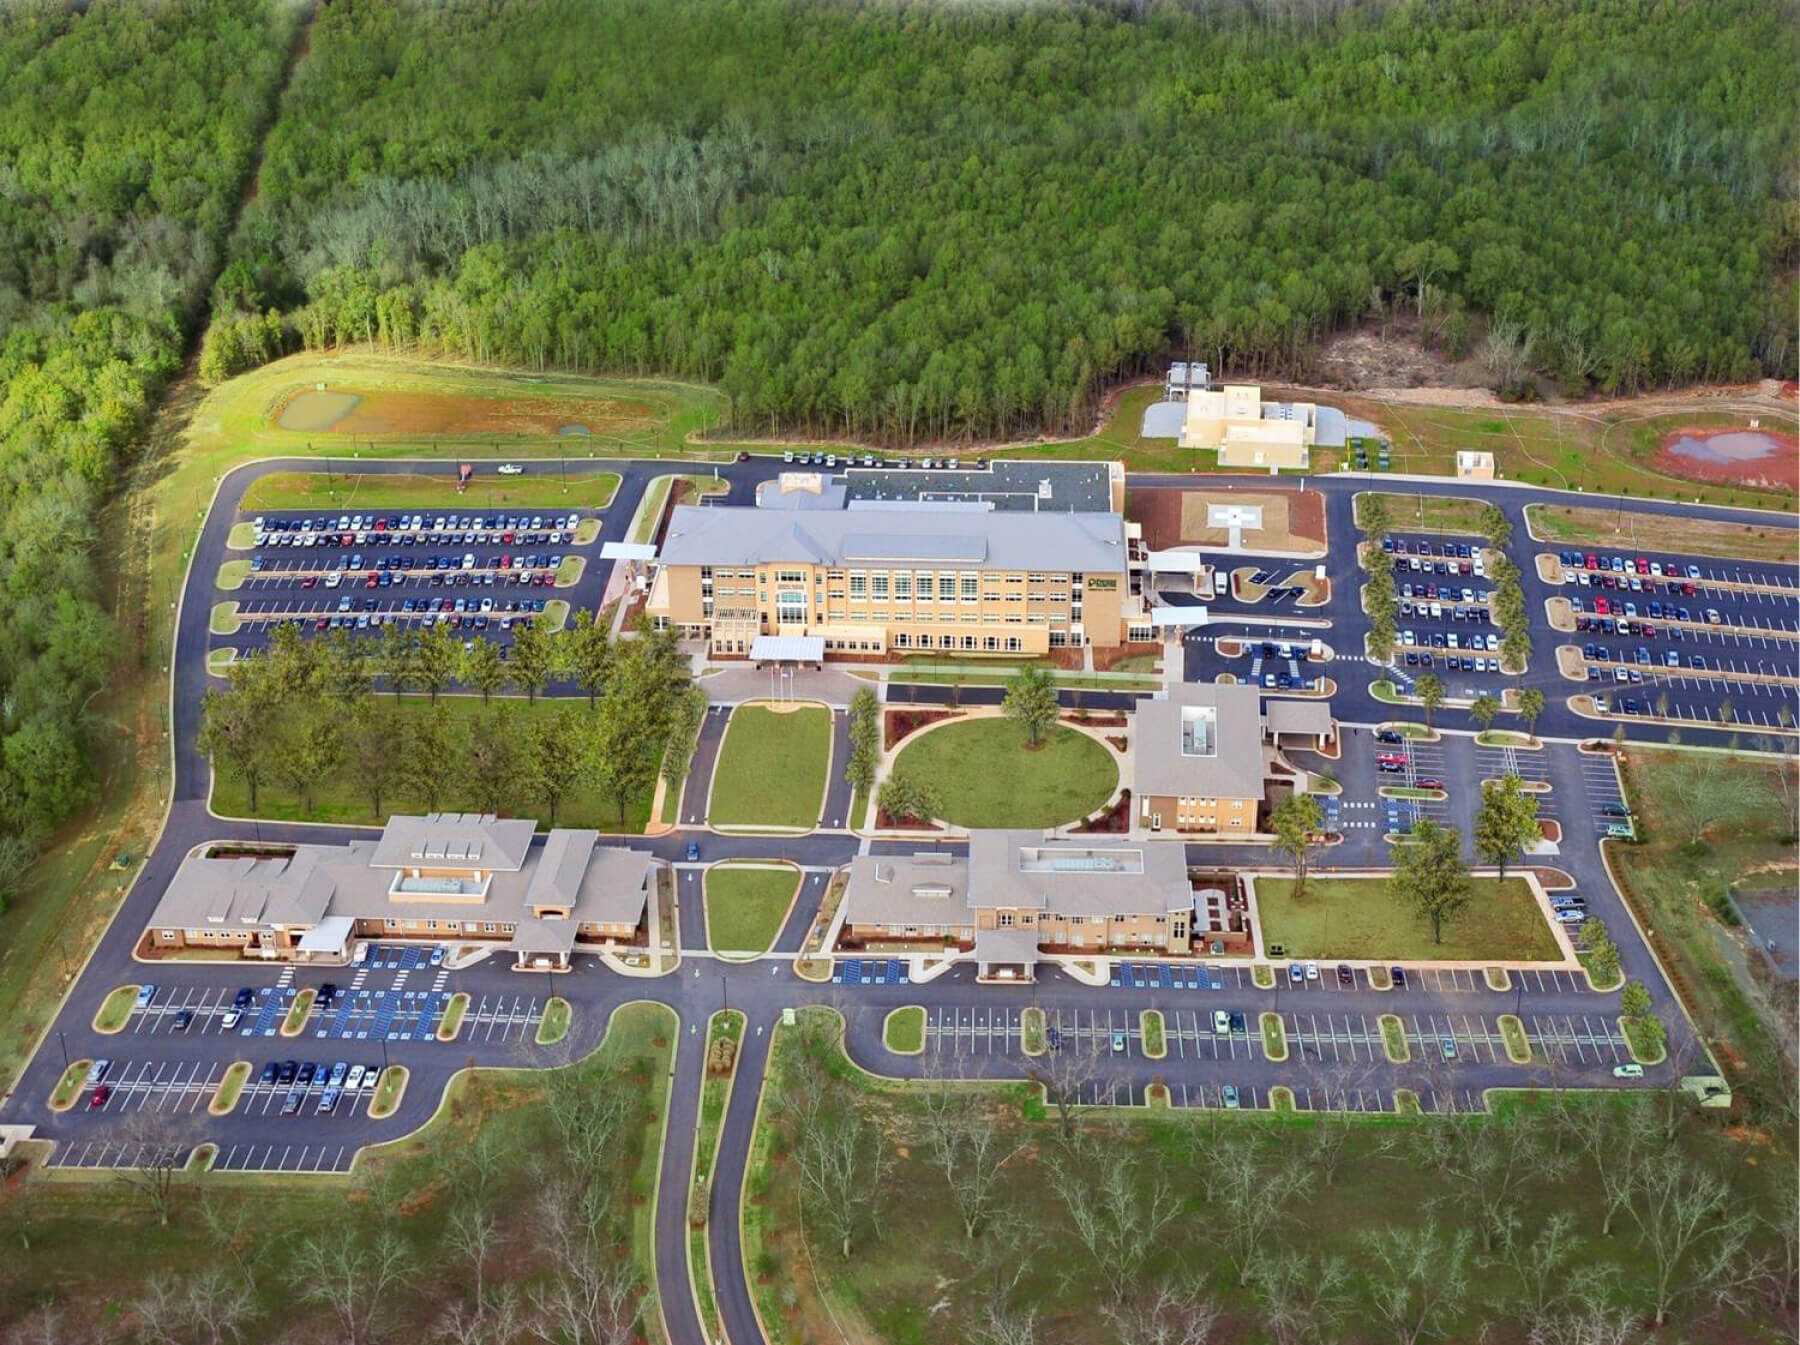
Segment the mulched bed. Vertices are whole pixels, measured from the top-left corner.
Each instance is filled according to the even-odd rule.
[[[1097,647],[1092,650],[1094,669],[1098,671],[1111,671],[1116,664],[1126,659],[1140,657],[1146,654],[1161,655],[1161,641],[1140,642],[1124,642],[1114,647]],[[1077,657],[1072,667],[1080,667],[1079,650],[1054,650],[1053,654],[1075,653]]]
[[[1107,735],[1106,741],[1117,750],[1123,752],[1127,750],[1130,741],[1125,736],[1119,735]]]
[[[1066,713],[1061,716],[1063,722],[1080,725],[1089,728],[1126,727],[1128,720],[1124,713],[1105,713],[1084,712],[1080,713]]]
[[[903,830],[933,832],[937,830],[934,824],[909,818],[898,818],[884,810],[877,808],[877,829],[888,830]]]
[[[891,709],[886,711],[884,732],[886,749],[891,749],[911,734],[931,724],[958,716],[955,712],[944,710],[905,710]]]
[[[1130,830],[1131,806],[1131,794],[1129,789],[1121,791],[1120,796],[1108,810],[1097,819],[1085,822],[1074,830],[1083,833],[1124,833]]]

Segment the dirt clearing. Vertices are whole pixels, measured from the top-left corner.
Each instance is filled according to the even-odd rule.
[[[1143,526],[1145,545],[1160,550],[1182,545],[1223,547],[1230,541],[1227,529],[1207,526],[1209,505],[1218,504],[1261,508],[1263,527],[1241,531],[1242,546],[1249,551],[1272,551],[1311,554],[1325,551],[1327,535],[1323,497],[1315,491],[1153,488],[1132,491],[1127,504],[1127,517]]]

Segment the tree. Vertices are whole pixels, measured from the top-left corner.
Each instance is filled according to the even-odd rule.
[[[1111,1301],[1117,1304],[1134,1284],[1166,1229],[1181,1213],[1181,1203],[1169,1179],[1167,1165],[1159,1161],[1144,1162],[1121,1133],[1082,1138],[1049,1160],[1056,1188],[1063,1201],[1079,1241],[1087,1249],[1108,1288]]]
[[[1042,1087],[1045,1099],[1057,1114],[1060,1138],[1066,1146],[1074,1141],[1077,1121],[1085,1101],[1086,1086],[1098,1076],[1101,1062],[1097,1043],[1085,1037],[1075,1036],[1068,1041],[1061,1038],[1060,1019],[1050,1025],[1051,1038],[1044,1053],[1025,1067],[1026,1076]]]
[[[1208,1204],[1219,1212],[1220,1218],[1209,1225],[1225,1259],[1234,1269],[1238,1288],[1248,1287],[1256,1278],[1257,1266],[1279,1243],[1278,1232],[1295,1217],[1297,1200],[1309,1179],[1304,1168],[1296,1164],[1265,1162],[1260,1137],[1254,1133],[1234,1134],[1211,1146],[1203,1164],[1202,1185]]]
[[[1639,1242],[1652,1261],[1650,1284],[1656,1327],[1665,1326],[1672,1308],[1688,1295],[1705,1295],[1734,1287],[1743,1273],[1746,1244],[1756,1218],[1748,1205],[1734,1197],[1727,1183],[1714,1173],[1675,1153],[1668,1153],[1657,1163],[1644,1166],[1629,1210],[1639,1230]]]
[[[397,700],[413,681],[421,663],[420,654],[414,635],[397,624],[390,624],[384,627],[375,662],[377,672]]]
[[[1499,700],[1487,692],[1482,692],[1472,702],[1469,709],[1470,714],[1484,731],[1490,728],[1502,708]]]
[[[450,688],[462,663],[463,651],[460,644],[445,625],[439,624],[421,632],[415,648],[414,675],[421,688],[427,692],[434,706],[441,694]]]
[[[1004,1132],[986,1089],[972,1089],[957,1081],[928,1077],[923,1095],[925,1129],[931,1161],[944,1177],[968,1237],[972,1241],[983,1228],[1002,1194],[1002,1175],[1008,1163],[1027,1146],[1022,1137]]]
[[[1282,1247],[1270,1248],[1255,1261],[1250,1281],[1261,1301],[1267,1326],[1277,1345],[1318,1345],[1337,1338],[1333,1333],[1345,1310],[1349,1277],[1340,1258],[1324,1257],[1315,1262],[1302,1252]]]
[[[1452,1319],[1461,1312],[1470,1295],[1471,1239],[1467,1228],[1443,1233],[1432,1220],[1417,1228],[1391,1227],[1370,1231],[1363,1240],[1373,1262],[1366,1276],[1375,1313],[1400,1345],[1410,1345],[1445,1334]]]
[[[1270,827],[1276,838],[1271,847],[1277,852],[1289,856],[1294,870],[1294,899],[1298,900],[1304,897],[1312,853],[1316,845],[1316,837],[1322,827],[1322,817],[1317,799],[1310,794],[1292,793],[1271,812]]]
[[[1372,492],[1363,495],[1358,499],[1361,527],[1366,536],[1377,545],[1389,534],[1391,527],[1385,499],[1381,494]]]
[[[253,1286],[236,1278],[225,1266],[211,1266],[189,1275],[154,1274],[144,1292],[129,1305],[139,1339],[150,1345],[225,1345],[242,1340],[246,1330],[259,1314]]]
[[[1536,795],[1523,790],[1518,776],[1509,773],[1499,781],[1485,781],[1482,786],[1482,801],[1475,820],[1473,843],[1478,856],[1498,868],[1500,878],[1504,880],[1509,859],[1542,839],[1538,819],[1539,800]]]
[[[1711,752],[1683,752],[1660,773],[1660,779],[1676,807],[1670,820],[1681,829],[1690,848],[1703,845],[1707,831],[1715,824],[1749,810],[1761,787],[1755,773],[1744,769],[1737,755]]]
[[[364,1237],[339,1229],[305,1238],[296,1250],[288,1267],[291,1289],[300,1300],[326,1307],[338,1326],[338,1339],[349,1345],[366,1345],[375,1338],[379,1316],[399,1287],[411,1276],[412,1252],[403,1239],[389,1229]]]
[[[615,803],[620,827],[625,823],[627,803],[652,789],[658,772],[661,742],[653,719],[654,704],[632,694],[628,686],[616,682],[601,700],[594,720],[592,754],[596,783],[601,792]]]
[[[553,716],[533,720],[528,735],[528,754],[523,766],[532,794],[547,805],[549,826],[555,828],[559,805],[590,771],[592,760],[587,721],[566,705]]]
[[[403,758],[402,777],[407,789],[423,803],[427,812],[436,812],[447,780],[447,772],[454,755],[454,743],[450,730],[447,712],[443,707],[433,707],[426,713],[412,717],[408,727],[408,748]]]
[[[344,760],[344,724],[341,714],[335,709],[316,703],[285,710],[276,727],[270,750],[270,767],[274,775],[296,794],[304,812],[311,814],[317,784],[335,775]]]
[[[498,813],[502,803],[518,785],[520,772],[518,719],[504,708],[483,709],[468,721],[465,760],[467,783],[481,812]]]
[[[492,696],[503,690],[508,680],[508,670],[497,646],[487,639],[477,637],[464,651],[461,658],[460,679],[466,685],[480,692],[484,706],[490,704]]]
[[[568,669],[577,685],[587,694],[590,710],[596,706],[598,697],[604,690],[611,671],[613,653],[611,635],[608,625],[597,623],[591,609],[583,607],[576,611],[567,638],[567,657]]]
[[[201,724],[195,746],[215,767],[242,778],[248,791],[250,811],[257,812],[258,786],[269,764],[271,731],[276,707],[258,661],[248,660],[232,666],[229,690],[223,691],[208,689],[203,695]]]
[[[1535,725],[1546,707],[1546,699],[1542,691],[1532,686],[1520,690],[1518,697],[1518,713],[1525,722],[1528,733],[1535,735]]]
[[[1429,818],[1423,818],[1413,833],[1412,843],[1399,847],[1394,870],[1387,883],[1390,895],[1431,922],[1434,943],[1441,943],[1442,923],[1458,914],[1470,900],[1470,878],[1461,853],[1462,839],[1455,829],[1441,826]]]
[[[689,684],[675,700],[669,719],[661,762],[661,775],[671,800],[678,799],[689,771],[698,736],[709,707],[707,694],[699,685]]]
[[[787,1094],[793,1104],[786,1108],[794,1132],[794,1171],[803,1198],[809,1227],[821,1228],[841,1257],[847,1260],[882,1198],[882,1184],[892,1164],[889,1143],[851,1089],[834,1073],[830,1058],[837,1048],[837,1035],[814,1018],[803,1030],[789,1066],[795,1075]]]
[[[114,1138],[123,1151],[131,1154],[130,1165],[118,1164],[112,1169],[115,1180],[141,1197],[162,1227],[170,1225],[180,1180],[195,1142],[187,1130],[174,1116],[140,1108],[128,1115]]]
[[[1447,691],[1444,683],[1434,673],[1426,673],[1419,678],[1415,684],[1415,693],[1425,712],[1427,727],[1432,727],[1434,712],[1445,698]]]
[[[514,626],[511,665],[513,680],[527,695],[529,703],[533,703],[548,682],[554,669],[554,651],[549,636],[532,621]]]
[[[1619,951],[1603,919],[1591,917],[1579,925],[1579,940],[1587,957],[1588,966],[1594,982],[1602,986],[1611,986],[1620,976],[1620,960]]]
[[[1101,1304],[1101,1312],[1111,1326],[1121,1345],[1207,1345],[1217,1327],[1221,1313],[1220,1306],[1197,1285],[1180,1285],[1164,1280],[1132,1296],[1120,1304]]]
[[[898,819],[928,822],[938,814],[941,806],[934,787],[908,772],[897,768],[892,770],[880,789],[878,796],[878,807],[881,812]]]
[[[399,712],[391,705],[370,698],[353,712],[348,731],[348,762],[358,785],[368,797],[372,817],[383,817],[383,803],[388,791],[401,776],[407,741],[406,726]]]
[[[861,687],[853,696],[849,708],[849,732],[851,750],[846,767],[846,778],[855,794],[866,793],[872,786],[880,755],[881,717],[880,702],[868,687]]]
[[[1040,745],[1046,733],[1056,725],[1060,709],[1053,676],[1039,665],[1027,665],[1008,681],[1003,703],[1004,713],[1024,729],[1030,746],[1034,748]]]

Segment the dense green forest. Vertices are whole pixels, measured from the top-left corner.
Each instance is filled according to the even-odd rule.
[[[1794,219],[1778,203],[1778,178],[1793,167],[1795,31],[1781,7],[1757,0],[1691,6],[1650,0],[1432,0],[1351,6],[1045,5],[990,6],[691,0],[434,4],[347,0],[322,12],[270,143],[262,190],[237,238],[205,367],[213,376],[251,365],[279,347],[265,310],[280,307],[308,346],[367,340],[541,367],[672,373],[722,382],[741,428],[787,425],[907,438],[1083,426],[1106,382],[1185,351],[1232,370],[1301,375],[1321,334],[1397,304],[1451,355],[1485,348],[1502,383],[1538,369],[1573,391],[1792,372]]]
[[[262,0],[170,0],[162,4],[96,3],[79,12],[64,3],[10,6],[0,14],[0,606],[0,898],[50,831],[92,792],[87,701],[106,679],[115,641],[98,599],[93,551],[97,516],[153,398],[180,362],[184,332],[197,321],[227,239],[237,195],[271,106],[295,16]]]

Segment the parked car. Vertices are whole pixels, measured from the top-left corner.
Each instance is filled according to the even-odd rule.
[[[1443,1057],[1447,1060],[1454,1060],[1457,1056],[1457,1049],[1455,1039],[1451,1037],[1442,1037],[1440,1044]]]
[[[221,1019],[221,1027],[225,1030],[231,1030],[238,1026],[242,1018],[242,1011],[235,1008],[225,1011]]]
[[[90,1095],[89,1103],[90,1109],[98,1109],[105,1106],[112,1093],[111,1085],[101,1084],[93,1089]]]
[[[112,1062],[106,1058],[100,1058],[93,1061],[86,1076],[85,1083],[90,1087],[101,1083],[105,1078]]]
[[[1355,983],[1354,970],[1347,964],[1337,964],[1336,975],[1340,986],[1346,988],[1353,988]]]
[[[1123,1052],[1126,1048],[1126,1033],[1122,1031],[1114,1031],[1111,1037],[1111,1050],[1116,1053]]]
[[[510,476],[523,474],[523,467],[514,463],[506,463],[500,465],[497,469],[498,474]]]
[[[1239,1105],[1239,1098],[1237,1089],[1232,1085],[1227,1084],[1221,1087],[1221,1097],[1223,1105],[1226,1109],[1237,1109]]]
[[[193,1010],[184,1008],[178,1011],[173,1017],[173,1028],[178,1031],[184,1031],[191,1025],[194,1015]]]
[[[259,1082],[266,1084],[277,1082],[279,1076],[280,1068],[278,1062],[270,1061],[265,1063],[259,1075]]]
[[[1227,1011],[1220,1009],[1213,1012],[1213,1030],[1216,1035],[1228,1035],[1230,1031],[1230,1016]]]
[[[1299,962],[1290,962],[1289,967],[1290,984],[1302,984],[1305,979],[1305,971],[1303,965]]]
[[[1390,976],[1395,987],[1402,988],[1406,986],[1406,975],[1404,967],[1396,965],[1390,968]]]
[[[1612,1071],[1613,1077],[1623,1079],[1640,1079],[1644,1077],[1644,1069],[1641,1064],[1633,1063],[1627,1063],[1614,1066]]]

